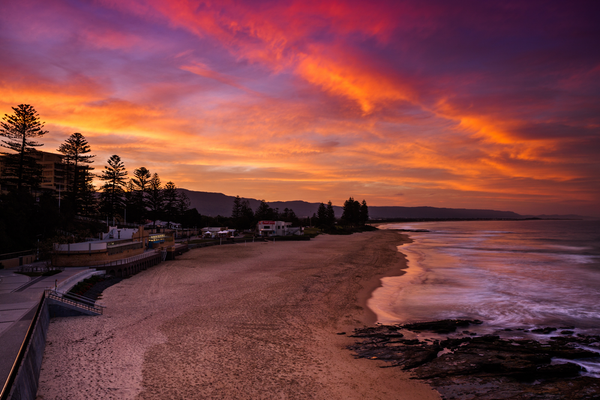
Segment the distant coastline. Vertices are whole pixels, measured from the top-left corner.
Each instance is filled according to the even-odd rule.
[[[397,218],[402,222],[453,220],[516,220],[540,218],[545,219],[596,219],[592,217],[569,214],[565,215],[523,215],[510,211],[505,211],[482,209],[443,208],[426,206],[413,207],[394,206],[376,206],[369,204],[369,214],[371,223],[384,221],[397,222]],[[196,208],[200,214],[214,217],[219,215],[224,216],[230,215],[235,197],[221,193],[194,191],[186,189],[178,189],[190,199],[190,208]],[[293,209],[296,215],[301,218],[311,217],[316,214],[320,203],[296,200],[294,201],[266,201],[270,207],[282,210],[286,208]],[[241,197],[243,200],[247,200],[252,208],[256,210],[261,200],[251,198]],[[340,218],[342,214],[342,206],[333,205],[336,218]]]

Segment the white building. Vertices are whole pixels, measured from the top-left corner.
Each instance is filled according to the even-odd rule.
[[[285,236],[294,234],[298,235],[302,234],[302,228],[298,227],[292,227],[292,222],[276,221],[259,221],[257,225],[257,229],[260,236]]]
[[[117,240],[132,239],[133,235],[139,231],[139,228],[125,228],[109,227],[107,233],[100,234],[100,239],[104,241]]]

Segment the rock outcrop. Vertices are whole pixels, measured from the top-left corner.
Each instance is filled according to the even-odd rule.
[[[465,329],[474,324],[482,324],[477,320],[443,320],[431,322],[391,326],[385,325],[356,329],[352,336],[358,339],[355,345],[348,347],[356,353],[356,357],[383,360],[393,366],[413,371],[415,378],[427,380],[446,398],[474,399],[600,399],[600,379],[580,374],[586,370],[579,365],[583,361],[600,361],[600,336],[565,335],[548,338],[547,343],[529,339],[505,339],[493,335],[477,336]],[[423,341],[405,338],[408,332],[431,332],[439,334],[454,334],[446,339]],[[558,330],[552,327],[539,329],[536,333],[549,334]]]

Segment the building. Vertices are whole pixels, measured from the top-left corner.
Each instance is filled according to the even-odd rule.
[[[175,245],[172,233],[150,233],[141,226],[137,229],[133,229],[110,227],[107,233],[101,235],[101,239],[91,241],[67,244],[54,244],[52,259],[52,266],[69,267],[96,266],[131,257],[141,255],[148,249],[155,249],[161,247],[167,248]]]
[[[301,235],[302,233],[302,227],[292,227],[292,222],[276,221],[259,221],[257,225],[257,230],[259,235],[267,237],[272,236],[278,236]]]
[[[42,179],[41,188],[42,190],[57,193],[66,189],[66,165],[63,161],[65,157],[61,154],[52,153],[41,151],[36,151],[38,162],[42,167]]]
[[[42,167],[41,187],[41,191],[44,191],[58,194],[66,189],[66,165],[64,162],[64,155],[37,150],[32,153],[36,159],[38,164]],[[2,174],[2,160],[5,156],[0,154],[0,177]],[[11,188],[5,185],[4,184],[1,189],[5,192]]]

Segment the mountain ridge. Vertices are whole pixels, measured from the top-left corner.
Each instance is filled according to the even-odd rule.
[[[503,211],[484,209],[444,208],[425,206],[412,207],[398,206],[369,206],[369,215],[371,219],[494,219],[508,219],[547,218],[551,219],[570,218],[574,219],[587,217],[572,215],[559,215],[545,216],[523,215],[510,211]],[[190,208],[196,208],[200,214],[214,217],[218,215],[230,217],[235,197],[221,193],[196,191],[185,189],[177,189],[187,195],[190,200]],[[312,203],[301,200],[279,201],[267,202],[271,208],[278,208],[280,212],[287,208],[294,210],[295,214],[301,218],[310,217],[317,212],[320,203]],[[251,208],[255,211],[260,203],[258,199],[239,197],[243,200],[248,200]],[[339,206],[333,206],[337,218],[341,217],[343,208]]]

